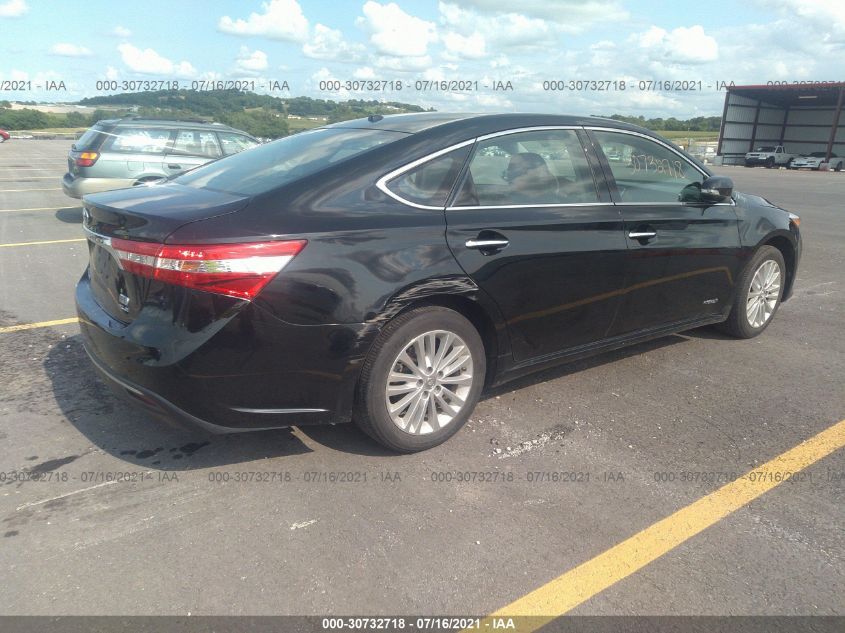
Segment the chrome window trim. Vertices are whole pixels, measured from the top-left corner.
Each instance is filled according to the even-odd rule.
[[[451,206],[447,207],[446,211],[465,211],[483,209],[507,209],[530,208],[545,208],[568,207],[582,207],[605,206],[617,206],[612,202],[603,202],[597,201],[592,203],[549,203],[527,204],[497,205],[461,206]]]
[[[611,202],[567,203],[517,204],[503,205],[445,206],[446,207],[419,204],[410,201],[391,191],[387,186],[388,182],[421,165],[450,152],[481,141],[517,133],[554,130],[588,130],[612,132],[637,136],[652,141],[676,154],[707,179],[709,174],[693,163],[676,148],[652,136],[634,131],[600,126],[552,125],[508,129],[472,138],[431,153],[393,170],[379,178],[376,183],[376,187],[385,194],[401,203],[418,209],[438,211],[458,211],[504,209],[572,207],[609,206],[639,206],[643,205],[658,206],[697,206],[702,203],[674,202],[669,201],[653,202]],[[734,199],[729,202],[712,204],[707,206],[736,206]],[[582,147],[585,153],[587,149]]]
[[[447,147],[422,157],[389,172],[377,180],[376,187],[390,197],[404,204],[420,209],[442,211],[446,205],[438,206],[426,205],[415,203],[405,199],[391,191],[387,186],[388,182],[423,164],[450,152],[475,143],[476,139],[474,138]]]

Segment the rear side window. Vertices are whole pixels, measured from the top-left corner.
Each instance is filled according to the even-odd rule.
[[[235,154],[247,149],[257,146],[259,143],[245,136],[238,134],[223,132],[218,132],[218,136],[222,147],[223,155],[227,156]]]
[[[197,188],[206,188],[244,195],[258,195],[315,173],[342,161],[407,136],[403,133],[384,130],[331,128],[324,128],[304,132],[256,147],[248,152],[242,152],[202,166],[174,179],[176,183]]]
[[[404,200],[421,205],[441,208],[445,207],[450,192],[471,148],[467,146],[455,150],[426,162],[389,181],[386,186],[390,191]]]
[[[454,206],[495,206],[549,204],[584,204],[599,201],[590,168],[582,146],[574,130],[539,130],[497,136],[478,143]]]
[[[180,130],[177,135],[170,153],[176,154],[217,158],[221,157],[221,151],[215,133],[210,131],[188,130]]]
[[[105,151],[132,153],[159,154],[164,153],[172,134],[171,130],[151,128],[129,127],[118,127],[111,134],[109,139],[104,146]]]

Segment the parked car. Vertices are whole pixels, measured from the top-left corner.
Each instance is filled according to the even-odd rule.
[[[231,155],[258,145],[258,141],[247,133],[221,124],[197,121],[158,120],[128,117],[99,121],[74,143],[68,155],[68,172],[64,175],[62,186],[66,195],[79,199],[85,194],[125,188],[161,180],[225,156]]]
[[[787,153],[781,144],[776,146],[765,146],[759,147],[754,151],[745,154],[745,167],[752,167],[756,165],[763,165],[768,168],[779,166],[787,166],[796,155]]]
[[[822,163],[827,162],[830,169],[837,172],[842,170],[845,159],[838,157],[835,153],[831,153],[829,161],[826,152],[812,152],[812,153],[795,158],[789,163],[788,168],[793,169],[808,169],[819,170]]]
[[[792,290],[801,254],[799,218],[757,196],[735,192],[729,178],[718,176],[659,136],[639,127],[605,119],[547,115],[457,115],[422,113],[348,121],[297,134],[192,170],[159,186],[90,195],[82,200],[91,260],[77,287],[76,298],[84,345],[96,367],[123,393],[155,412],[221,433],[353,420],[376,440],[397,451],[418,451],[444,442],[465,423],[484,389],[552,365],[707,324],[717,324],[734,336],[750,339],[764,331]],[[632,157],[631,163],[608,161],[607,146]],[[540,151],[567,157],[546,162]]]
[[[0,143],[4,142],[10,139],[10,133],[3,129],[0,129]]]

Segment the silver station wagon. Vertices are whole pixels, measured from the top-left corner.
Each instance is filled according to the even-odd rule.
[[[72,147],[68,155],[68,172],[64,175],[62,184],[65,194],[78,199],[87,194],[130,187],[152,182],[175,175],[217,159],[234,154],[258,145],[259,141],[245,132],[221,124],[197,121],[162,120],[128,117],[120,119],[102,120],[90,128]]]

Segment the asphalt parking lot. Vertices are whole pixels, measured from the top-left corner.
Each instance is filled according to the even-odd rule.
[[[605,553],[603,566],[586,570],[605,579],[571,600],[571,614],[839,615],[845,613],[844,452],[835,446],[786,482],[744,502],[724,518],[713,509],[709,527],[688,536],[643,561],[619,544],[845,419],[845,207],[845,174],[719,167],[740,189],[761,195],[801,215],[805,247],[795,293],[763,336],[747,341],[731,340],[711,329],[694,330],[545,372],[485,396],[466,428],[444,445],[422,454],[398,457],[381,449],[351,425],[218,437],[173,429],[112,396],[86,359],[74,319],[73,288],[87,261],[80,206],[60,191],[69,141],[13,141],[0,145],[0,468],[0,564],[5,571],[0,610],[4,614],[345,614],[488,614]]]

